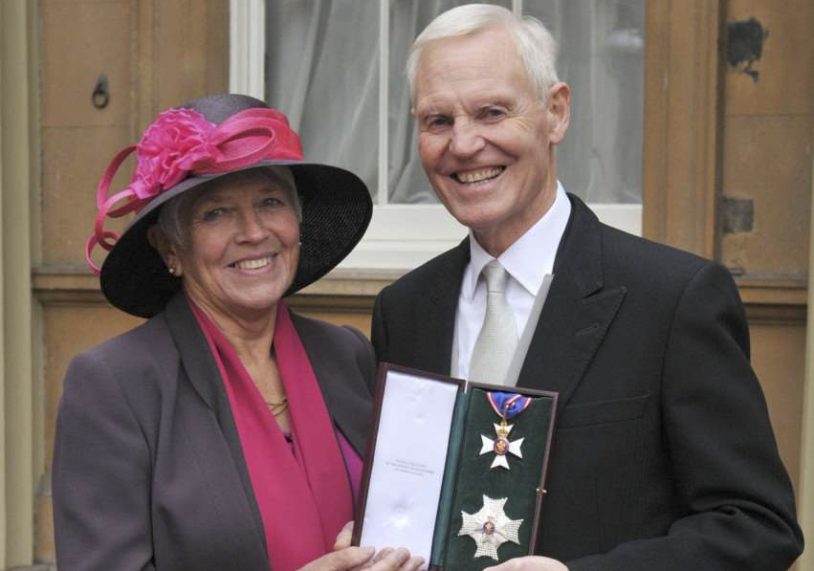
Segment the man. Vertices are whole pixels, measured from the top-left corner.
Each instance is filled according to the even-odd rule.
[[[485,352],[475,347],[483,323],[494,319],[481,270],[496,259],[509,276],[500,296],[510,327],[520,339],[530,318],[532,335],[516,381],[519,386],[559,391],[558,414],[536,556],[510,560],[493,570],[786,570],[803,549],[790,483],[777,451],[762,392],[749,363],[748,330],[738,292],[727,270],[718,264],[625,234],[603,225],[577,197],[566,195],[556,176],[555,146],[563,140],[569,121],[569,87],[556,79],[553,39],[538,21],[518,19],[502,7],[470,5],[452,9],[435,19],[416,40],[408,67],[423,166],[442,204],[471,231],[467,240],[384,289],[376,300],[372,338],[380,360],[455,376],[495,382],[469,369]],[[535,297],[549,274],[554,274],[542,310],[535,313]]]

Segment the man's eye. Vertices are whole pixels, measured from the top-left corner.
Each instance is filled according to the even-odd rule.
[[[452,124],[452,120],[448,117],[444,116],[431,116],[426,119],[425,123],[428,129],[438,129],[446,127]]]
[[[504,109],[500,108],[489,107],[482,110],[481,113],[481,117],[486,120],[492,120],[499,119],[504,117],[506,113]]]

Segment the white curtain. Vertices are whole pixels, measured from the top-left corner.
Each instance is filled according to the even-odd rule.
[[[379,97],[379,3],[371,0],[267,0],[266,47],[267,101],[287,114],[302,138],[307,158],[347,167],[361,177],[374,194],[378,184]],[[560,44],[558,72],[572,87],[572,120],[565,142],[558,149],[559,176],[568,190],[594,203],[640,203],[643,108],[644,23],[645,0],[524,0],[523,11],[544,21]],[[415,126],[409,111],[409,95],[403,68],[412,40],[436,14],[466,1],[444,0],[390,0],[388,104],[388,199],[390,203],[428,203],[436,200],[417,158]],[[511,7],[510,0],[490,3]]]

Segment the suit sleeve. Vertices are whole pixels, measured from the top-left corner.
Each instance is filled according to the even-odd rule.
[[[115,375],[100,359],[84,354],[74,359],[67,372],[57,418],[53,467],[53,503],[57,557],[60,571],[154,571],[150,510],[151,456],[148,445]]]
[[[565,562],[571,571],[686,570],[786,571],[802,550],[802,536],[796,521],[793,492],[777,450],[762,391],[749,363],[748,328],[737,290],[727,270],[718,264],[708,264],[692,277],[677,304],[670,333],[662,375],[664,435],[672,463],[675,484],[686,514],[674,522],[665,536],[623,543],[607,553]]]
[[[354,335],[356,342],[355,358],[360,370],[363,374],[367,386],[371,394],[374,392],[376,380],[376,357],[371,343],[363,333],[354,327],[347,325],[343,327]]]
[[[385,289],[376,297],[373,310],[371,328],[371,341],[375,352],[375,356],[378,362],[384,362],[389,361],[387,349],[387,341],[385,320],[384,315],[383,300],[387,290]]]

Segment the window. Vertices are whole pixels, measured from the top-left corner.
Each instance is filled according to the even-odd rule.
[[[418,160],[404,65],[414,37],[441,11],[467,2],[443,0],[232,0],[231,90],[259,96],[286,113],[302,138],[307,158],[345,167],[359,175],[371,190],[376,208],[370,230],[356,251],[343,263],[343,267],[409,269],[454,245],[467,233],[437,202]],[[641,233],[641,183],[645,0],[507,0],[491,2],[543,20],[560,44],[558,72],[572,87],[572,121],[565,141],[558,149],[558,173],[567,189],[588,201],[603,221],[634,233]]]

